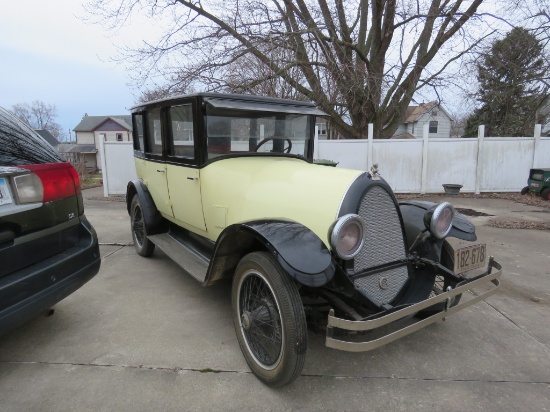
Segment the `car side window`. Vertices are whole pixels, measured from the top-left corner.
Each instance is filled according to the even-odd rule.
[[[162,155],[162,146],[161,123],[161,113],[160,108],[156,109],[150,110],[147,114],[147,134],[146,138],[147,142],[147,146],[146,151],[149,153]]]
[[[170,139],[169,146],[169,154],[186,159],[194,159],[194,135],[193,114],[192,105],[190,104],[176,106],[170,107],[169,112]]]
[[[133,124],[134,134],[134,149],[143,152],[144,150],[144,127],[143,114],[133,114],[133,120],[134,126]]]

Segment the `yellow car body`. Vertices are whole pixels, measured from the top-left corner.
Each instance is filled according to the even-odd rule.
[[[141,104],[133,109],[134,156],[138,180],[129,182],[126,197],[135,249],[143,257],[151,256],[157,247],[205,287],[223,279],[232,279],[232,310],[237,339],[251,371],[268,386],[283,386],[297,378],[303,366],[307,345],[307,321],[326,318],[326,346],[347,351],[364,351],[374,349],[443,318],[493,293],[498,285],[500,265],[485,256],[485,245],[473,245],[458,251],[461,263],[454,263],[454,252],[444,238],[452,236],[468,241],[476,241],[475,227],[448,203],[437,204],[417,201],[398,202],[391,189],[374,167],[368,172],[313,164],[315,116],[324,115],[311,103],[251,96],[199,93]],[[337,337],[338,331],[366,331],[389,325],[415,314],[425,319],[406,327],[399,326],[380,338],[357,342]],[[481,283],[490,283],[495,287],[467,302],[460,303],[461,293]],[[486,266],[482,275],[469,279],[464,272]]]

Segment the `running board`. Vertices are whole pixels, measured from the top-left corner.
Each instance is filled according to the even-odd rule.
[[[208,269],[209,263],[208,261],[185,245],[177,240],[168,233],[159,234],[148,236],[149,239],[158,247],[171,259],[186,272],[199,282],[204,285]]]

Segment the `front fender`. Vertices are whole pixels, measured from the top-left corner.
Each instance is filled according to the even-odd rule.
[[[330,252],[318,236],[306,227],[296,222],[279,220],[262,220],[235,224],[226,228],[220,235],[216,244],[206,283],[209,284],[233,272],[241,257],[255,250],[263,249],[273,254],[279,264],[296,281],[306,286],[313,287],[319,287],[324,285],[334,278],[335,269]]]

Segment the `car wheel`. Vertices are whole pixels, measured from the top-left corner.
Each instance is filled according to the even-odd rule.
[[[148,239],[143,216],[143,212],[137,195],[133,197],[131,204],[131,229],[134,245],[137,253],[142,256],[147,257],[151,256],[154,253],[155,245]]]
[[[550,188],[545,188],[541,193],[542,200],[543,199],[549,201],[550,201]]]
[[[432,291],[430,297],[441,294],[446,291],[448,287],[455,288],[457,283],[442,276],[436,276]],[[451,271],[454,269],[454,255],[452,252],[452,248],[446,242],[443,246],[441,260],[441,264]],[[425,309],[417,313],[417,317],[424,318],[428,317],[445,309],[446,302],[442,302],[438,304]],[[450,307],[456,306],[460,301],[462,295],[458,294],[452,299]]]
[[[528,194],[529,190],[529,188],[530,187],[526,186],[521,190],[520,194],[521,192],[521,195],[524,195]]]
[[[304,309],[296,285],[269,254],[264,252],[256,252],[247,255],[241,260],[236,270],[232,288],[232,304],[234,324],[238,341],[243,354],[252,372],[265,384],[272,387],[279,387],[294,381],[300,374],[304,364],[307,347],[307,327]]]

